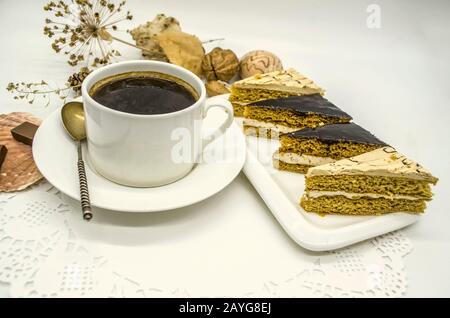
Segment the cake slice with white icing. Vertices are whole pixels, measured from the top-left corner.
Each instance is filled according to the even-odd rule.
[[[420,213],[425,211],[427,201],[431,200],[432,196],[430,184],[436,185],[438,179],[420,165],[400,154],[393,147],[386,146],[358,156],[319,166],[309,169],[306,175],[306,181],[305,192],[301,199],[300,205],[307,211],[323,214],[362,215],[375,215],[396,212]]]

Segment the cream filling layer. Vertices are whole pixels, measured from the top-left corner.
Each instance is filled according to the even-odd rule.
[[[253,119],[244,118],[243,123],[243,125],[252,126],[257,128],[268,129],[277,131],[281,133],[287,133],[299,130],[299,128],[294,128],[283,125],[260,121]]]
[[[414,200],[422,200],[424,199],[412,196],[404,195],[388,195],[384,194],[366,193],[352,193],[341,191],[307,191],[306,193],[307,197],[312,198],[316,198],[324,196],[343,196],[349,199],[357,199],[366,197],[367,198],[383,198],[393,200],[397,199]]]
[[[273,157],[275,159],[284,162],[288,164],[294,164],[305,165],[316,166],[331,163],[337,161],[333,159],[328,157],[320,157],[303,154],[291,153],[275,153]]]

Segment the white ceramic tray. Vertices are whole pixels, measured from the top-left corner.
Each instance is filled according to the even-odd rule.
[[[279,141],[247,136],[247,158],[243,171],[278,221],[290,237],[301,246],[312,251],[323,251],[337,249],[380,235],[405,227],[417,221],[421,216],[401,212],[377,216],[348,216],[332,215],[322,216],[304,211],[299,205],[300,198],[304,191],[304,176],[300,174],[282,171],[275,169],[272,164],[272,156],[279,146]]]

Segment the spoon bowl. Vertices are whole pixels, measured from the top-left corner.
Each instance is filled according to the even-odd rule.
[[[63,125],[70,137],[76,141],[81,141],[86,139],[85,120],[83,105],[81,102],[69,102],[62,107],[61,114]]]

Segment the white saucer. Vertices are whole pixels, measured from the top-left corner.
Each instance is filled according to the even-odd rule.
[[[89,162],[89,155],[87,147],[84,147],[84,156],[91,202],[93,206],[110,210],[129,212],[152,212],[169,210],[190,205],[209,198],[227,186],[239,173],[244,165],[246,150],[245,139],[237,124],[233,123],[224,135],[206,147],[203,155],[208,158],[197,165],[186,177],[169,185],[152,188],[135,188],[119,185],[104,178],[92,169]],[[75,199],[80,200],[77,167],[77,151],[75,142],[71,140],[63,128],[59,109],[43,121],[34,138],[33,145],[33,154],[36,164],[40,171],[49,182],[63,193]],[[204,123],[205,129],[212,129],[222,123],[226,115],[219,109],[210,109]]]

